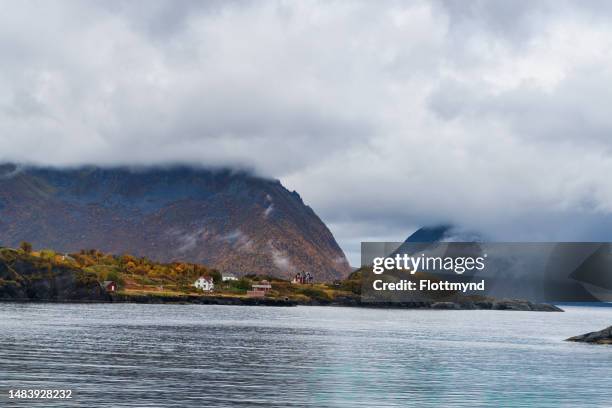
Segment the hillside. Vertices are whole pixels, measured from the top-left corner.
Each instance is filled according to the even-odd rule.
[[[250,273],[271,275],[288,278],[298,271],[312,271],[317,280],[331,280],[348,276],[350,268],[343,253],[329,230],[311,208],[304,204],[299,195],[284,188],[279,181],[260,178],[246,173],[227,170],[211,170],[183,167],[130,169],[126,168],[100,168],[92,167],[73,169],[40,168],[3,165],[0,169],[0,245],[15,247],[22,241],[32,242],[35,247],[52,248],[61,252],[76,252],[88,248],[95,248],[108,253],[119,254],[128,253],[161,262],[183,261],[204,264],[239,276]]]
[[[99,286],[97,274],[89,272],[74,264],[63,262],[59,259],[42,256],[38,256],[20,251],[0,247],[0,299],[59,300],[63,301],[72,300],[85,300],[100,301],[109,300],[108,294]]]
[[[120,256],[103,253],[97,250],[82,251],[72,254],[60,254],[51,250],[33,251],[29,243],[23,243],[20,249],[0,248],[0,300],[61,301],[98,301],[152,303],[187,303],[229,305],[270,305],[275,306],[312,305],[333,305],[387,308],[460,309],[479,309],[541,311],[562,311],[555,306],[514,299],[497,299],[480,296],[464,296],[455,292],[437,293],[428,300],[398,301],[380,298],[374,302],[361,296],[364,285],[370,285],[371,272],[364,282],[363,274],[368,268],[361,268],[343,280],[330,283],[298,284],[270,276],[250,274],[239,279],[224,282],[219,271],[203,265],[179,262],[169,263],[160,263],[144,258],[137,258],[127,254]],[[200,291],[192,283],[200,276],[210,277],[214,282],[214,290],[208,292]],[[254,284],[263,284],[266,280],[272,287],[262,296],[252,297],[247,291],[252,289]],[[102,288],[103,281],[112,281],[116,288],[108,291]]]
[[[231,304],[241,304],[262,303],[256,299],[251,299],[246,295],[252,284],[267,280],[274,285],[263,300],[278,300],[280,305],[296,302],[307,303],[319,302],[328,303],[340,299],[356,303],[358,296],[358,286],[350,281],[337,282],[333,284],[292,284],[287,280],[261,275],[249,275],[233,281],[222,282],[220,272],[204,265],[183,262],[159,263],[146,258],[126,254],[119,256],[103,253],[97,250],[90,250],[69,254],[61,254],[49,249],[34,251],[29,244],[22,244],[22,249],[0,248],[0,300],[89,301],[141,301],[145,299],[179,301],[194,299],[200,302],[225,300]],[[193,283],[200,276],[210,276],[215,282],[215,292],[206,293],[194,288]],[[107,292],[100,284],[105,281],[112,281],[117,285],[116,292]]]

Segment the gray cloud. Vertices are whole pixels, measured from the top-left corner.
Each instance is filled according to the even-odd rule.
[[[295,265],[292,263],[290,258],[284,250],[278,249],[275,247],[275,243],[270,239],[267,243],[267,249],[270,255],[275,266],[280,269],[288,271],[292,273],[296,271]]]
[[[531,1],[509,2],[440,0],[428,2],[283,2],[117,1],[5,2],[0,5],[0,160],[54,164],[140,164],[177,162],[248,167],[263,175],[277,177],[300,194],[326,221],[355,264],[361,239],[391,240],[402,239],[421,224],[449,222],[480,230],[498,239],[611,239],[612,187],[606,178],[612,169],[611,146],[612,120],[606,108],[612,104],[612,58],[611,5],[601,1]]]

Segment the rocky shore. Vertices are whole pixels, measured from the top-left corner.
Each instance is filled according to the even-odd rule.
[[[214,296],[206,295],[202,296],[194,295],[175,296],[161,295],[151,295],[141,294],[137,295],[129,294],[113,294],[111,297],[111,302],[124,303],[134,303],[157,304],[169,303],[178,304],[195,304],[218,305],[255,306],[296,306],[297,302],[287,299],[263,298],[259,298],[220,296]]]
[[[340,297],[330,301],[313,300],[305,301],[297,301],[289,299],[259,298],[216,296],[205,295],[201,296],[194,295],[178,296],[143,295],[132,295],[119,294],[111,296],[111,302],[118,302],[151,303],[151,304],[162,303],[197,304],[256,306],[336,306],[394,309],[421,309],[444,310],[495,310],[528,311],[562,312],[563,310],[553,305],[538,303],[517,299],[465,301],[459,302],[404,302],[400,303],[392,302],[364,303],[358,296],[352,297]]]
[[[589,343],[594,344],[612,344],[612,326],[608,327],[608,328],[598,331],[576,336],[566,339],[566,341],[579,342]]]
[[[109,294],[100,285],[95,276],[80,269],[51,263],[46,260],[7,249],[0,249],[0,300],[14,301],[93,301],[111,301]]]
[[[559,312],[563,310],[553,305],[532,302],[524,300],[512,299],[497,300],[492,299],[473,301],[454,301],[436,302],[432,301],[406,302],[362,302],[359,296],[338,297],[332,300],[322,300],[318,299],[302,300],[271,298],[253,298],[237,296],[195,295],[173,295],[108,293],[95,282],[85,282],[73,279],[74,274],[67,271],[58,271],[52,279],[38,279],[27,284],[1,285],[0,290],[0,301],[37,302],[113,303],[169,304],[198,304],[221,305],[254,306],[334,306],[397,309],[465,310],[498,310]]]
[[[550,304],[540,303],[534,303],[526,300],[516,299],[502,299],[500,300],[492,299],[472,301],[452,301],[438,302],[430,301],[408,302],[380,302],[364,303],[358,298],[348,298],[344,299],[337,299],[331,302],[322,302],[318,301],[304,302],[300,304],[315,305],[324,305],[347,306],[375,308],[398,309],[421,309],[444,310],[498,310],[521,311],[564,312],[561,308]]]

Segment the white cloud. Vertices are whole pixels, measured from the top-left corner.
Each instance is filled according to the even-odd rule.
[[[289,257],[285,251],[277,249],[271,241],[268,241],[268,248],[274,264],[276,267],[282,270],[291,272],[295,271],[295,267],[291,261]]]
[[[267,218],[270,216],[274,209],[274,205],[272,204],[270,204],[264,211],[264,217]]]
[[[226,242],[232,245],[233,248],[239,251],[248,252],[253,252],[255,248],[255,244],[251,238],[246,234],[239,229],[237,229],[230,232],[216,237],[216,239]]]
[[[606,107],[611,106],[612,52],[611,7],[605,2],[493,2],[489,1],[375,2],[75,2],[44,3],[16,2],[3,4],[0,21],[0,160],[61,164],[95,163],[106,164],[184,162],[211,165],[235,165],[252,168],[261,174],[277,177],[300,194],[331,227],[346,252],[356,254],[361,239],[401,239],[419,225],[447,221],[480,229],[496,237],[556,239],[611,239],[612,187],[606,178],[612,169],[612,121]]]

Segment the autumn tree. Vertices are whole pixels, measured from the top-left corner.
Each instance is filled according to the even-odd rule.
[[[24,241],[20,243],[20,249],[25,252],[27,253],[31,253],[33,251],[33,247],[32,244],[26,241]]]

